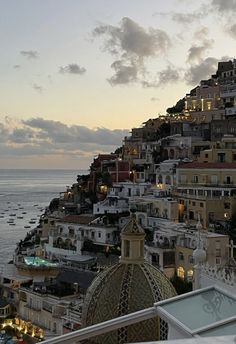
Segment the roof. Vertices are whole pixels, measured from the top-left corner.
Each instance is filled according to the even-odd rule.
[[[143,228],[138,224],[136,220],[135,215],[133,215],[130,220],[126,223],[122,230],[122,234],[141,234],[145,235],[145,232]]]
[[[77,271],[71,270],[67,270],[60,272],[57,277],[57,279],[58,281],[71,284],[78,283],[79,287],[83,289],[87,289],[91,284],[93,280],[96,276],[97,275],[95,272],[83,270],[84,271],[76,270]]]
[[[83,224],[88,224],[95,219],[95,216],[88,214],[84,215],[85,214],[81,215],[68,215],[57,221],[60,222],[66,223]]]
[[[201,289],[166,300],[157,306],[157,311],[167,322],[177,326],[186,334],[193,336],[194,335],[206,336],[217,335],[227,335],[236,334],[236,295],[225,291],[216,286],[212,286],[202,289]]]
[[[183,164],[178,166],[177,169],[236,169],[236,163],[229,163],[225,162],[221,163],[209,163],[191,162],[193,163],[189,163]]]

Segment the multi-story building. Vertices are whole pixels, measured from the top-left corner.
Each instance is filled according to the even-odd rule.
[[[196,222],[198,215],[200,215],[204,228],[221,226],[225,226],[227,222],[232,216],[236,210],[236,189],[235,185],[236,181],[236,163],[218,162],[194,162],[177,167],[177,181],[176,196],[178,197],[179,207],[179,220],[190,222]],[[206,157],[209,151],[202,152]],[[223,153],[219,153],[219,157],[224,157]]]

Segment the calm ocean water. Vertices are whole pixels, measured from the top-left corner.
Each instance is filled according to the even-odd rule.
[[[17,242],[24,237],[28,230],[36,227],[44,208],[49,205],[51,199],[59,196],[59,193],[65,191],[67,186],[69,186],[76,182],[77,176],[79,174],[89,173],[87,171],[77,170],[0,170],[0,268],[11,259]],[[36,224],[30,224],[29,221],[36,221]],[[25,228],[25,226],[30,226],[30,228]]]

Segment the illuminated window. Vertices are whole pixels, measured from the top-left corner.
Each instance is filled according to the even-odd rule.
[[[207,102],[207,110],[211,110],[211,102]]]
[[[184,279],[185,276],[184,275],[185,272],[183,267],[179,267],[177,270],[177,276],[183,279]]]
[[[193,270],[191,269],[187,271],[187,278],[190,282],[192,280],[193,276]]]

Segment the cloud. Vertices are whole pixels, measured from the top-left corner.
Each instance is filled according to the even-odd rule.
[[[173,13],[171,16],[173,21],[177,22],[177,23],[185,25],[188,24],[192,24],[193,22],[198,20],[201,19],[202,15],[202,13],[198,11],[191,13]]]
[[[185,26],[188,25],[192,25],[193,23],[194,22],[199,21],[203,18],[206,17],[209,12],[209,6],[207,6],[204,4],[205,5],[201,5],[200,8],[195,11],[186,13],[180,12],[176,12],[172,11],[168,12],[157,12],[153,15],[157,16],[155,15],[162,17],[170,17],[173,21],[177,23]]]
[[[235,39],[236,37],[236,24],[231,24],[233,25],[229,25],[226,29],[226,30],[232,37],[233,38]]]
[[[59,72],[63,74],[77,74],[81,75],[85,73],[86,71],[87,70],[83,67],[82,67],[75,63],[71,63],[73,64],[68,64],[67,66],[61,67],[59,68]]]
[[[111,55],[116,57],[111,66],[115,73],[108,80],[111,85],[126,84],[134,83],[134,82],[142,84],[145,80],[146,68],[145,62],[151,58],[155,58],[166,53],[171,46],[171,42],[169,37],[165,31],[158,29],[148,28],[147,30],[131,19],[124,16],[119,26],[105,25],[101,25],[95,28],[93,32],[93,37],[105,37],[103,50],[108,51]]]
[[[219,12],[220,14],[228,12],[232,12],[236,11],[236,0],[212,0],[211,4],[212,8]]]
[[[134,63],[132,61],[127,63],[127,62],[120,60],[116,60],[118,61],[113,62],[111,66],[112,69],[114,69],[115,73],[112,77],[108,79],[109,83],[113,86],[120,84],[126,84],[134,82],[137,82],[138,78],[138,66]]]
[[[186,82],[190,85],[197,85],[202,79],[206,79],[211,77],[211,75],[215,73],[217,69],[218,59],[212,57],[208,57],[208,58],[202,60],[197,64],[191,65],[189,69],[185,72],[184,78]]]
[[[18,64],[17,64],[12,67],[15,69],[20,69],[22,67]]]
[[[147,88],[151,88],[150,87],[154,88],[163,87],[167,85],[172,83],[177,82],[181,79],[180,72],[176,69],[169,65],[167,68],[157,73],[157,75],[155,79],[151,81],[143,81],[143,86]]]
[[[69,126],[59,121],[47,120],[40,118],[33,118],[25,120],[12,121],[10,117],[0,123],[0,156],[16,157],[20,156],[24,157],[35,156],[55,156],[78,157],[78,156],[91,158],[98,153],[109,153],[121,145],[123,137],[129,134],[129,130],[101,128],[90,129],[84,126],[73,125]]]
[[[190,63],[196,62],[200,62],[204,56],[212,46],[214,42],[215,41],[211,39],[211,40],[204,39],[201,45],[194,45],[190,47],[188,51],[187,62]]]
[[[208,39],[209,29],[206,27],[202,27],[194,33],[193,38],[194,42],[198,41],[200,43],[196,43],[191,46],[188,51],[187,62],[191,64],[194,63],[199,63],[202,59],[203,61],[204,56],[208,51],[208,50],[212,48],[214,41],[213,39]]]
[[[21,52],[20,50],[20,54],[25,57],[29,59],[35,59],[39,57],[39,53],[37,51],[31,50],[26,51],[22,50]]]
[[[40,93],[43,91],[43,87],[35,83],[32,85],[32,88],[36,91]]]

